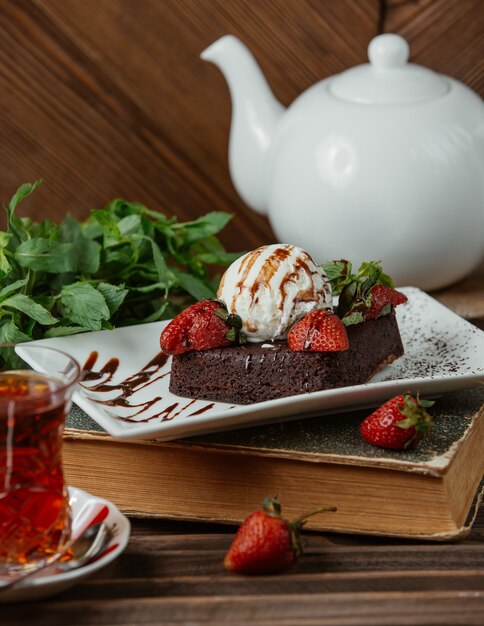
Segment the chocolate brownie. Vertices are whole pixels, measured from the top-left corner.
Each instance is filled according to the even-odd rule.
[[[285,341],[250,343],[244,345],[189,352],[173,357],[170,382],[170,391],[179,396],[231,403],[246,404],[316,391],[365,383],[386,365],[403,355],[403,347],[396,319],[393,314],[347,327],[350,345],[348,350],[340,352],[295,352],[290,350]]]

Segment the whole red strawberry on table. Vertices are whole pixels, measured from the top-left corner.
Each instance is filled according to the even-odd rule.
[[[364,419],[360,426],[360,433],[364,440],[376,446],[392,449],[406,449],[417,444],[428,432],[432,425],[432,419],[426,409],[434,404],[434,402],[413,397],[408,394],[393,397]]]
[[[257,575],[282,573],[292,567],[303,551],[300,533],[304,524],[309,517],[321,512],[336,511],[335,507],[322,507],[304,515],[292,522],[286,521],[281,515],[281,507],[276,498],[266,498],[263,503],[263,508],[252,513],[245,519],[239,528],[224,560],[224,567],[228,570],[236,573]]]

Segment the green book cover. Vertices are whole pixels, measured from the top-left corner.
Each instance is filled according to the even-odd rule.
[[[219,447],[261,450],[269,453],[296,456],[310,460],[311,456],[359,460],[375,464],[420,467],[425,470],[439,472],[445,469],[457,449],[457,443],[463,439],[476,416],[484,406],[484,386],[444,395],[435,399],[435,405],[430,409],[434,422],[429,435],[422,440],[417,447],[401,451],[392,451],[372,446],[360,438],[358,427],[360,423],[373,409],[368,409],[293,420],[183,439],[187,443]],[[78,407],[74,405],[67,419],[67,428],[95,433],[105,432],[100,426]]]

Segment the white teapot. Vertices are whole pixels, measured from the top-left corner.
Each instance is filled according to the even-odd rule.
[[[397,284],[412,284],[428,290],[440,288],[460,279],[477,266],[484,254],[484,104],[478,95],[458,81],[409,62],[409,46],[401,36],[386,34],[373,38],[368,49],[369,62],[316,83],[285,109],[275,98],[252,54],[236,37],[227,34],[202,52],[201,57],[218,65],[229,84],[233,105],[229,150],[229,166],[234,185],[244,201],[257,212],[267,214],[278,240],[302,246],[319,262],[339,258],[349,258],[357,268],[363,260],[380,260]]]

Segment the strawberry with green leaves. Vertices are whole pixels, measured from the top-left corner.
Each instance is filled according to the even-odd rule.
[[[408,298],[402,293],[390,287],[380,284],[376,284],[371,288],[370,293],[369,309],[366,316],[370,319],[375,319],[379,317],[391,313],[394,307],[407,302]]]
[[[428,432],[432,425],[432,419],[426,409],[434,404],[434,402],[413,397],[409,394],[394,396],[362,421],[360,425],[360,433],[364,440],[373,445],[390,449],[406,449],[417,444]]]
[[[335,507],[322,507],[300,517],[292,522],[286,521],[281,515],[281,507],[276,498],[266,498],[263,503],[263,508],[252,513],[243,521],[224,559],[224,567],[229,571],[241,574],[258,575],[282,573],[292,567],[303,551],[300,533],[302,528],[308,517],[321,512],[336,511]]]
[[[193,304],[176,316],[164,329],[160,338],[160,347],[165,354],[176,355],[194,350],[198,351],[227,346],[236,343],[240,343],[243,338],[240,333],[242,322],[239,316],[234,314],[229,314],[226,305],[221,301],[214,299],[208,299]]]
[[[289,348],[294,351],[306,351],[329,352],[343,351],[348,349],[349,343],[347,332],[344,325],[337,315],[331,311],[324,309],[318,309],[307,314],[293,325],[289,331],[287,340]]]
[[[391,277],[384,273],[379,261],[364,262],[355,275],[352,271],[352,263],[343,259],[324,264],[323,268],[329,278],[334,295],[339,295],[339,302],[336,312],[346,326],[363,322],[366,319],[374,319],[392,313],[397,305],[402,304],[407,301],[407,297],[395,289]]]

